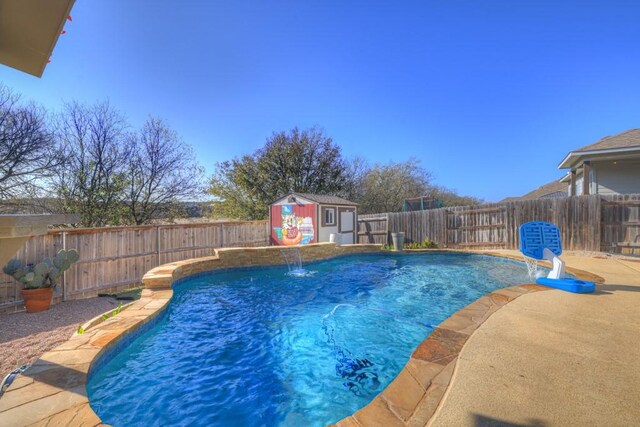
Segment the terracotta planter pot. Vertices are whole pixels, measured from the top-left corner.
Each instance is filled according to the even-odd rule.
[[[39,288],[37,289],[25,289],[21,290],[24,301],[24,304],[27,312],[32,313],[44,311],[48,310],[50,306],[52,299],[53,292],[53,288]]]

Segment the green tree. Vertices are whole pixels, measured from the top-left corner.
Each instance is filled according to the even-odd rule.
[[[264,219],[268,214],[268,205],[280,196],[292,192],[331,194],[340,194],[347,183],[346,166],[339,147],[321,129],[315,128],[301,130],[295,128],[290,131],[275,133],[268,139],[263,147],[252,154],[228,161],[218,163],[211,181],[210,192],[218,201],[214,206],[214,216],[226,218],[247,219]]]
[[[267,214],[267,204],[271,201],[266,197],[261,195],[256,187],[253,177],[257,176],[256,165],[253,157],[247,155],[240,158],[217,163],[216,168],[210,182],[209,192],[216,197],[212,209],[212,217],[227,219],[263,219]]]

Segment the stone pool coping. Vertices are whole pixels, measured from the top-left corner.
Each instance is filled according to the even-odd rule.
[[[467,340],[490,316],[502,307],[520,296],[529,293],[553,289],[535,284],[526,284],[500,289],[485,295],[455,313],[436,327],[426,339],[415,349],[406,365],[392,382],[366,406],[350,416],[339,421],[336,425],[340,427],[381,426],[425,426],[434,414],[443,398],[453,375],[459,354]]]
[[[491,315],[510,302],[525,294],[554,289],[549,287],[533,284],[524,284],[497,290],[483,296],[455,313],[437,326],[425,340],[415,349],[406,365],[391,383],[365,407],[336,423],[337,427],[353,427],[376,426],[392,427],[397,426],[425,426],[431,420],[442,400],[453,376],[460,352],[468,339]],[[521,257],[510,254],[485,251],[469,251],[449,249],[441,249],[425,250],[419,249],[406,252],[422,252],[441,253],[445,252],[478,254],[523,261]],[[567,271],[580,279],[604,283],[604,278],[582,270],[566,267]],[[540,265],[549,266],[548,262]]]
[[[71,426],[92,426],[105,425],[91,408],[86,391],[86,381],[94,362],[123,338],[156,318],[168,304],[173,295],[172,284],[181,278],[202,272],[219,269],[252,266],[281,265],[280,247],[262,247],[258,248],[226,248],[217,250],[214,256],[169,263],[150,270],[143,278],[145,288],[139,300],[130,304],[119,314],[89,328],[81,335],[76,334],[66,342],[43,355],[22,375],[18,376],[0,400],[0,427],[21,425],[44,426],[66,425]],[[437,408],[451,379],[460,350],[472,333],[492,314],[507,303],[524,294],[549,289],[538,285],[521,285],[494,291],[455,313],[436,328],[416,349],[407,364],[390,385],[369,404],[354,414],[338,422],[337,426],[404,425],[425,425]],[[298,248],[302,253],[305,262],[326,259],[353,253],[380,252],[379,245],[337,245],[333,243],[322,243]],[[583,279],[601,281],[600,277],[579,270],[567,269],[573,274]],[[515,258],[508,255],[477,251],[431,250],[429,252],[459,252]]]

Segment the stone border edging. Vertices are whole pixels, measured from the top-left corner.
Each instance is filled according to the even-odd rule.
[[[102,422],[90,406],[86,390],[86,384],[90,370],[99,364],[102,356],[135,330],[151,321],[164,311],[173,295],[172,284],[181,278],[202,272],[234,267],[282,265],[282,258],[275,256],[280,247],[226,248],[217,250],[215,256],[186,260],[163,265],[149,271],[142,280],[145,286],[140,299],[127,305],[118,315],[93,325],[81,335],[75,334],[67,341],[42,356],[22,375],[15,380],[0,400],[0,427],[22,425],[42,426],[63,425],[102,426]],[[493,313],[510,301],[526,293],[549,289],[538,285],[522,285],[498,290],[484,296],[454,314],[443,322],[418,346],[401,372],[372,402],[354,414],[338,422],[338,426],[405,425],[425,425],[437,408],[450,382],[459,353],[469,336]],[[338,245],[330,243],[299,247],[307,261],[321,260],[352,253],[380,252],[379,245]],[[596,276],[586,272],[567,269],[574,274],[589,281]],[[440,250],[439,252],[455,252],[512,257],[488,252],[481,252]]]
[[[336,423],[336,427],[353,427],[376,426],[393,427],[409,426],[422,427],[429,423],[443,399],[453,376],[459,355],[468,339],[491,315],[510,302],[523,295],[540,291],[553,290],[553,288],[534,284],[525,284],[496,290],[481,297],[477,300],[456,312],[437,326],[431,333],[416,349],[405,366],[393,381],[365,407]],[[409,252],[454,253],[465,253],[486,255],[521,261],[517,256],[501,253],[478,251],[468,251],[433,249],[411,250]],[[604,279],[594,274],[582,270],[566,267],[567,271],[580,279],[603,283]]]
[[[107,316],[116,311],[119,308],[117,307],[109,310],[96,316],[88,321],[81,325],[80,326],[84,332],[82,333],[86,333],[89,329],[94,327],[109,319],[103,319],[103,316],[107,315]],[[128,307],[132,305],[135,301],[134,301],[121,305],[121,312],[125,311]],[[77,331],[73,335],[79,335]]]

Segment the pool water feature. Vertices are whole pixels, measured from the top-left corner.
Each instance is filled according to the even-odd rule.
[[[115,426],[194,425],[247,426],[322,426],[339,420],[363,407],[387,386],[400,371],[417,345],[441,322],[461,308],[495,289],[529,282],[524,263],[489,256],[460,254],[382,254],[347,256],[309,264],[317,274],[312,277],[291,277],[286,267],[240,269],[202,274],[184,279],[175,284],[173,299],[158,323],[108,360],[99,361],[97,370],[91,372],[87,386],[91,406],[104,422]]]
[[[317,271],[310,271],[303,268],[302,263],[302,256],[298,248],[294,248],[280,250],[281,254],[287,265],[288,269],[288,275],[298,277],[302,277],[313,276]]]

